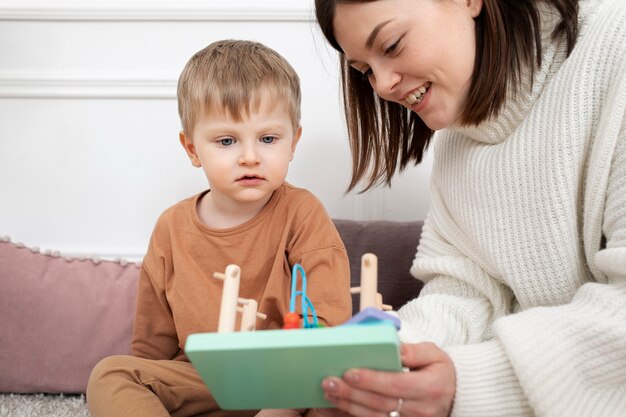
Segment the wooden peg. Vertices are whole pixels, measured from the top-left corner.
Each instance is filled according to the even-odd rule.
[[[237,311],[242,312],[242,317],[241,322],[240,331],[254,331],[256,328],[256,319],[259,318],[264,320],[268,317],[265,314],[258,312],[258,304],[256,300],[240,298],[238,300],[239,305],[240,303],[244,307],[237,307]]]
[[[240,267],[236,265],[232,264],[227,266],[224,274],[216,273],[220,276],[213,276],[219,279],[223,279],[224,282],[221,301],[218,328],[218,333],[223,332],[233,332],[235,329],[235,322],[240,280]]]
[[[376,308],[382,310],[383,303],[382,294],[381,294],[377,292],[376,295]]]
[[[245,305],[244,306],[250,302],[254,302],[257,306],[258,309],[258,302],[255,300],[243,298],[238,298],[238,304],[243,305]],[[267,315],[263,313],[257,311],[256,313],[256,317],[264,320],[267,319]],[[243,312],[243,308],[238,307],[238,312],[240,308],[242,313]]]
[[[240,331],[244,332],[247,331],[253,331],[256,327],[256,323],[258,303],[254,300],[248,300],[243,307]]]
[[[384,304],[383,301],[382,294],[377,292],[376,297],[377,308],[383,311],[389,311],[393,310],[393,306]]]
[[[360,312],[369,307],[377,307],[377,302],[376,298],[377,290],[377,257],[373,254],[367,253],[362,256],[361,269],[360,294]]]

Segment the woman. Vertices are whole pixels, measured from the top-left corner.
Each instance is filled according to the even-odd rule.
[[[419,298],[400,308],[403,364],[410,370],[404,374],[351,369],[341,378],[328,378],[322,383],[327,399],[339,408],[322,411],[327,415],[383,416],[626,416],[626,28],[626,2],[620,0],[379,0],[370,1],[316,0],[316,17],[327,40],[340,53],[345,109],[354,164],[350,190],[363,183],[365,188],[389,183],[397,170],[419,162],[435,131],[430,210],[411,272],[426,283]]]

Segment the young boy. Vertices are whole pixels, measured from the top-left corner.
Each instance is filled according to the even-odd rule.
[[[345,248],[332,222],[319,201],[310,192],[285,183],[288,167],[301,134],[299,79],[291,66],[276,52],[258,43],[228,40],[213,43],[193,56],[184,69],[178,82],[178,106],[183,129],[179,139],[193,166],[202,168],[209,182],[209,189],[174,205],[163,213],[156,224],[141,270],[132,343],[133,356],[116,356],[104,359],[93,370],[86,393],[89,407],[93,417],[142,416],[190,416],[255,415],[258,411],[225,412],[220,409],[182,350],[190,333],[217,331],[223,281],[212,278],[213,272],[223,272],[228,264],[237,264],[241,267],[240,297],[257,300],[259,311],[267,315],[267,320],[257,320],[258,330],[280,328],[289,305],[292,265],[300,262],[307,274],[307,294],[314,304],[319,321],[329,326],[340,324],[350,317],[349,266]],[[300,415],[294,410],[262,410],[259,415]]]

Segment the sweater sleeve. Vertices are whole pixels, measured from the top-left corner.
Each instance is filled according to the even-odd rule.
[[[414,342],[431,341],[443,348],[450,356],[455,366],[457,385],[451,417],[462,416],[504,416],[513,417],[533,415],[522,388],[501,341],[492,332],[492,326],[496,320],[511,313],[512,291],[488,272],[489,268],[472,259],[470,248],[462,251],[448,242],[438,231],[444,228],[450,234],[449,225],[436,211],[431,211],[425,223],[417,254],[411,271],[426,283],[419,296],[401,308],[399,313],[402,323],[399,335],[403,342]]]
[[[410,272],[426,283],[421,291],[419,297],[409,302],[398,311],[402,324],[399,335],[403,342],[431,341],[441,346],[482,342],[491,338],[490,325],[497,318],[509,313],[511,308],[512,291],[508,287],[494,277],[487,266],[481,265],[478,256],[468,256],[470,249],[460,250],[446,240],[438,231],[447,228],[446,233],[456,233],[450,229],[450,223],[441,214],[434,210],[429,213],[424,225],[417,254]],[[433,199],[438,200],[437,192],[433,189]],[[445,205],[437,204],[440,208]]]

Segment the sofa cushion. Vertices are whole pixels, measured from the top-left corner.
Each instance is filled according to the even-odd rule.
[[[373,253],[378,259],[378,292],[383,295],[383,303],[392,306],[396,311],[408,301],[417,297],[424,283],[414,278],[410,273],[410,269],[417,250],[423,223],[422,221],[362,221],[335,219],[334,222],[347,250],[350,263],[351,275],[351,287],[356,287],[360,285],[361,256],[366,253]],[[359,311],[359,297],[357,293],[353,297],[353,314]]]
[[[137,265],[110,261],[68,260],[62,257],[42,254],[31,249],[3,241],[0,245],[0,326],[2,332],[0,347],[0,392],[31,393],[35,392],[56,393],[84,393],[92,367],[103,357],[118,353],[129,354],[132,320],[134,314],[136,287],[139,269]]]

